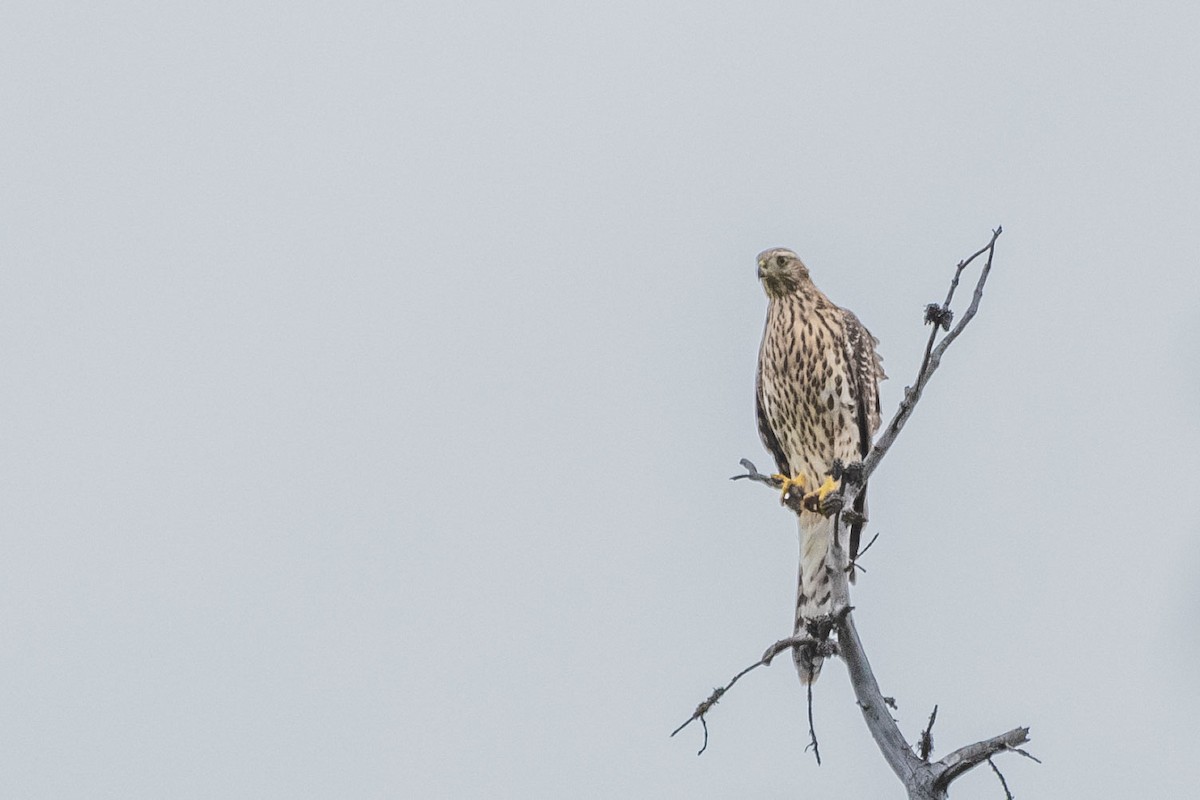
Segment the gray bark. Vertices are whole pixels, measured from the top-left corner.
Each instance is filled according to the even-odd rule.
[[[853,611],[849,601],[848,561],[844,543],[849,533],[848,527],[839,518],[835,543],[831,556],[831,566],[833,570],[833,593],[839,654],[846,665],[854,692],[865,722],[883,757],[904,786],[910,800],[947,800],[950,782],[999,753],[1016,748],[1029,740],[1029,728],[1019,727],[989,739],[960,748],[936,762],[923,761],[913,750],[897,726],[879,686],[854,623]]]

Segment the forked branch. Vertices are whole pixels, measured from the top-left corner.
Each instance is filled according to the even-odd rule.
[[[930,305],[926,311],[926,319],[932,326],[924,357],[913,385],[907,387],[899,408],[875,443],[863,464],[862,473],[863,482],[873,473],[896,439],[911,415],[926,385],[938,367],[945,352],[975,316],[981,303],[984,287],[991,271],[996,242],[1003,229],[998,226],[994,231],[988,244],[958,264],[944,303],[939,307]],[[985,252],[987,257],[976,284],[970,304],[956,325],[937,342],[937,333],[948,327],[953,315],[950,306],[963,270]],[[853,498],[848,498],[847,507],[852,507]],[[938,308],[936,315],[931,309]]]
[[[914,753],[891,716],[870,665],[855,626],[852,612],[842,616],[838,628],[839,651],[847,666],[858,702],[870,731],[886,761],[904,784],[910,798],[922,800],[944,800],[952,780],[998,753],[1028,741],[1028,728],[1017,728],[993,738],[958,749],[939,761],[931,763],[927,760],[931,746],[932,715],[921,745],[922,755]],[[898,436],[945,352],[976,315],[992,265],[996,241],[1003,230],[997,226],[988,245],[957,265],[946,300],[941,306],[927,308],[926,319],[933,327],[916,380],[907,390],[898,410],[864,462],[863,480],[874,471]],[[980,272],[970,304],[954,327],[949,328],[953,315],[949,307],[963,271],[973,260],[986,253],[986,262]],[[831,553],[835,605],[850,605],[846,550],[841,544],[848,533],[839,517],[834,546]],[[856,483],[845,503],[849,507],[862,489],[863,483]],[[939,342],[937,333],[947,329]]]
[[[672,738],[692,722],[699,720],[704,732],[703,744],[696,755],[700,755],[706,750],[708,742],[708,731],[705,717],[712,708],[742,677],[760,666],[769,666],[772,660],[783,651],[806,645],[814,645],[819,644],[806,636],[796,636],[781,640],[770,646],[759,660],[739,672],[725,685],[714,689],[711,695],[699,704],[690,718],[680,725],[671,734]],[[811,745],[815,751],[817,747],[815,733],[812,727],[811,704],[811,690],[808,697]],[[819,750],[816,750],[816,756],[819,764]]]

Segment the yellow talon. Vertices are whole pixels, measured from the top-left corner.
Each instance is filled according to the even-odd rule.
[[[840,481],[835,481],[831,476],[827,476],[825,481],[816,491],[818,501],[823,503],[827,496],[840,488]]]
[[[812,511],[821,511],[828,496],[837,491],[840,487],[840,481],[835,481],[831,476],[827,476],[823,484],[815,490],[804,495],[802,502],[802,506],[806,509]]]
[[[775,480],[780,482],[781,496],[786,496],[793,487],[802,490],[804,489],[806,481],[803,474],[794,477],[790,477],[777,473],[770,476]]]

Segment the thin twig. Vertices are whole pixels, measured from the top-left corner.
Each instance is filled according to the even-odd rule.
[[[702,748],[698,751],[697,756],[705,751],[708,741],[708,734],[705,716],[734,685],[744,676],[753,670],[761,666],[769,666],[774,657],[785,650],[799,647],[806,644],[815,644],[814,640],[807,637],[790,637],[777,642],[767,649],[763,656],[759,660],[739,672],[725,685],[714,689],[710,696],[700,703],[690,718],[675,729],[669,736],[673,737],[692,722],[698,720],[702,723],[704,730],[704,740]],[[810,708],[810,730],[811,728],[811,706]]]
[[[876,533],[868,542],[864,547],[860,548],[859,552],[857,557],[859,558],[867,552],[876,541],[879,537],[879,533]]]
[[[949,287],[945,301],[941,305],[933,304],[926,307],[926,322],[933,326],[924,354],[919,375],[923,373],[929,361],[938,330],[948,330],[953,317],[953,313],[950,307],[955,292],[958,286],[962,272],[976,258],[993,247],[996,238],[1000,232],[1000,227],[993,232],[993,239],[986,245],[967,258],[958,263]]]
[[[747,470],[747,474],[741,474],[730,477],[730,480],[748,479],[754,481],[762,483],[776,489],[780,488],[781,484],[779,480],[771,476],[759,472],[754,463],[747,459],[743,458],[738,463]]]
[[[933,749],[933,743],[932,730],[937,716],[938,706],[935,704],[927,725],[920,737],[919,742],[919,750],[918,754],[922,761],[928,761]]]
[[[1014,796],[1011,793],[1004,777],[991,758],[990,757],[986,760],[996,775],[999,779],[1006,796],[1006,800],[1015,800]]]
[[[1043,763],[1041,760],[1020,748],[1009,745],[1005,749],[1010,752],[1015,752],[1039,764]]]
[[[847,569],[852,574],[862,573],[865,574],[869,571],[859,563],[862,558],[876,541],[879,537],[880,533],[875,533],[866,545],[860,548],[855,557],[850,560]]]
[[[900,433],[920,398],[924,388],[940,364],[941,357],[974,317],[982,299],[983,289],[991,270],[996,241],[1002,232],[1002,227],[996,227],[988,245],[979,250],[958,266],[948,294],[947,306],[952,297],[962,270],[983,253],[987,253],[986,262],[980,273],[971,302],[959,321],[941,340],[935,347],[929,347],[918,372],[917,379],[913,386],[908,387],[899,408],[863,463],[863,482],[871,475]],[[930,344],[935,340],[938,329],[936,325],[930,335]],[[847,502],[852,503],[857,496],[859,489]]]
[[[815,731],[813,712],[813,699],[812,682],[807,683],[807,704],[810,741],[805,750],[812,749],[818,766],[822,763],[819,750],[819,745]]]

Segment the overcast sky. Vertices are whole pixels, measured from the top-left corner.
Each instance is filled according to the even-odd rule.
[[[890,417],[923,351],[922,307],[943,297],[953,266],[1004,226],[984,304],[872,482],[870,533],[881,533],[853,595],[861,634],[903,731],[913,740],[937,703],[936,754],[1026,724],[1041,765],[1013,756],[997,761],[1017,797],[1192,797],[1200,780],[1197,751],[1200,566],[1200,312],[1197,229],[1200,218],[1200,13],[1192,3],[506,3],[15,3],[0,14],[0,740],[0,795],[13,798],[902,797],[870,739],[840,663],[827,663],[815,694],[823,767],[808,755],[802,691],[787,659],[749,676],[711,712],[706,754],[698,728],[667,736],[709,692],[790,631],[797,554],[795,522],[763,487],[728,481],[743,456],[769,466],[755,429],[752,379],[765,308],[753,256],[771,245],[796,249],[825,293],[855,311],[880,340]],[[1002,798],[1000,784],[986,768],[956,783],[955,797]]]

